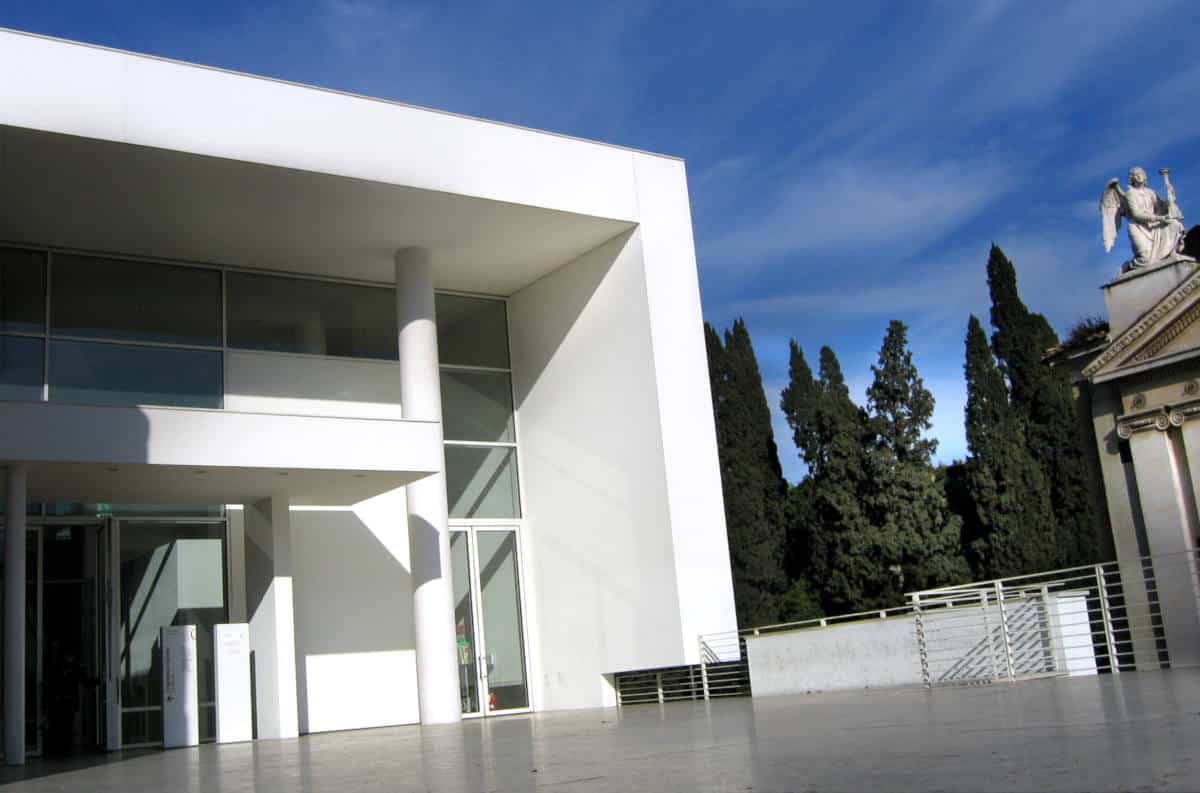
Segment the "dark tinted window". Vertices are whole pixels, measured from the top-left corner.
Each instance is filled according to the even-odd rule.
[[[440,363],[445,364],[499,368],[509,368],[508,336],[505,303],[499,300],[439,294],[436,297],[436,318]]]
[[[395,297],[393,289],[230,272],[227,277],[228,345],[244,349],[395,360],[398,348]]]
[[[0,331],[44,333],[45,325],[45,254],[34,251],[0,248]]]
[[[221,276],[219,271],[162,264],[69,255],[56,255],[53,262],[51,308],[51,330],[53,334],[108,339],[221,346]]]

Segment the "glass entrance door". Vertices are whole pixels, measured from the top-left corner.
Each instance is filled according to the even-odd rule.
[[[105,615],[106,582],[106,525],[93,519],[83,521],[29,522],[26,544],[26,752],[31,755],[63,756],[105,748],[107,743],[106,696],[102,683],[107,669],[107,635]]]
[[[120,704],[115,730],[119,747],[158,746],[162,741],[162,667],[160,628],[172,625],[197,625],[197,670],[200,711],[200,740],[215,739],[215,681],[213,661],[212,625],[228,621],[225,557],[227,528],[224,520],[121,519],[114,521],[115,596],[112,617],[115,633],[112,664],[117,676],[114,684]]]
[[[528,710],[529,700],[517,534],[512,528],[467,527],[451,531],[451,555],[454,590],[460,693],[464,715],[487,715]]]

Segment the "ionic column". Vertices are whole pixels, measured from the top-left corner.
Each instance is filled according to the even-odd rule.
[[[11,465],[7,471],[7,502],[4,568],[4,696],[4,733],[5,759],[7,765],[23,765],[25,761],[25,721],[26,699],[25,683],[26,649],[25,635],[26,615],[26,544],[27,468],[23,465]]]
[[[438,471],[406,486],[420,719],[422,724],[451,723],[461,721],[451,570],[445,473],[443,462]],[[438,422],[438,439],[442,439],[440,379],[434,306],[432,262],[428,250],[421,248],[405,248],[395,253],[396,288],[402,411],[405,419]]]

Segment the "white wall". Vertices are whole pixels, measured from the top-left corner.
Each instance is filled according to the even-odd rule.
[[[616,671],[682,663],[685,656],[655,373],[640,233],[636,231],[619,236],[509,298],[509,321],[526,521],[524,543],[536,707],[549,709],[599,706],[612,694],[601,675]]]
[[[682,637],[687,663],[699,663],[698,635],[737,629],[717,447],[685,169],[683,162],[640,154],[633,155],[642,223],[640,235],[645,265],[646,286],[666,476],[666,485],[674,547]]]
[[[31,35],[0,31],[0,123],[30,128],[365,179],[619,219],[636,219],[637,205],[631,176],[630,151],[551,134],[327,91]]]
[[[923,684],[914,620],[910,617],[896,617],[885,620],[848,624],[748,637],[746,641],[753,696],[765,696],[880,687],[897,687]]]
[[[415,723],[419,721],[414,648],[412,592],[408,566],[408,542],[403,493],[400,489],[361,503],[353,510],[309,510],[294,507],[291,514],[294,585],[297,682],[301,733]]]

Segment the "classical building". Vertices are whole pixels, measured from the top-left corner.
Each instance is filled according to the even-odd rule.
[[[4,732],[7,763],[22,763],[27,751],[155,745],[163,741],[161,627],[196,624],[201,737],[214,735],[213,625],[249,623],[257,738],[611,704],[613,672],[698,661],[698,634],[736,628],[684,163],[673,158],[362,97],[13,32],[0,32],[0,462],[7,472],[4,561]]]
[[[1128,637],[1137,668],[1157,668],[1164,660],[1177,667],[1200,664],[1200,579],[1196,562],[1197,539],[1200,534],[1197,500],[1200,489],[1200,325],[1200,271],[1194,261],[1178,261],[1130,271],[1105,286],[1109,331],[1083,338],[1074,350],[1059,351],[1058,361],[1068,361],[1079,374],[1080,403],[1092,423],[1107,506],[1130,625]]]

